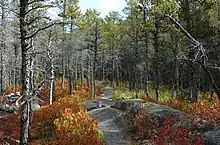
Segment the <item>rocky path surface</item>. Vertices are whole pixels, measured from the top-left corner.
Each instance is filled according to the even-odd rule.
[[[125,123],[124,122],[123,115],[122,115],[124,112],[120,110],[109,107],[114,104],[114,101],[111,100],[113,91],[111,88],[105,88],[104,91],[104,97],[94,100],[85,102],[85,108],[90,111],[92,117],[97,120],[99,121],[99,130],[100,130],[104,133],[105,137],[105,145],[130,145],[131,135],[130,133],[126,131]],[[96,106],[98,105],[97,104],[101,106],[100,108]]]

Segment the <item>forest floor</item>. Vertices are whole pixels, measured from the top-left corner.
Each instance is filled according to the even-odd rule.
[[[89,101],[87,101],[85,106],[89,111],[91,115],[94,119],[98,120],[99,124],[99,130],[100,130],[104,133],[105,139],[105,145],[127,145],[131,144],[131,133],[126,130],[126,128],[123,117],[123,111],[109,107],[115,102],[112,100],[113,89],[109,87],[105,87],[107,88],[104,88],[104,96],[101,98],[95,100]],[[100,103],[101,107],[100,108],[96,108],[93,106],[97,106],[97,103]]]

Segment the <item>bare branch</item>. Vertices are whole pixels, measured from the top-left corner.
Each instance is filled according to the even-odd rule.
[[[49,28],[57,24],[62,24],[62,22],[58,22],[60,23],[53,23],[41,28],[40,28],[34,32],[30,35],[26,37],[26,39],[30,39],[34,37],[36,35],[41,31]]]
[[[220,70],[220,67],[218,66],[207,66],[208,68]]]
[[[180,29],[186,36],[190,41],[192,43],[197,46],[199,45],[199,43],[195,38],[190,35],[192,34],[189,34],[185,28],[171,16],[169,15],[164,15],[167,16],[179,29],[180,27]]]
[[[37,20],[43,19],[52,20],[48,17],[44,16],[45,17],[36,17],[32,19],[28,22],[25,24],[28,26],[32,24]]]
[[[42,8],[51,8],[56,6],[50,5],[45,5],[43,6],[37,6],[30,9],[25,13],[25,15],[29,14],[31,11]]]
[[[34,3],[40,2],[42,1],[38,1],[34,0],[28,3],[28,5],[30,5]]]

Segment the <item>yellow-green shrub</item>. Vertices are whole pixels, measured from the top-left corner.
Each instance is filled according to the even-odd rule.
[[[90,117],[88,112],[81,110],[79,112],[75,113],[72,109],[68,108],[66,108],[62,113],[61,117],[60,117],[54,121],[54,123],[56,126],[56,137],[52,139],[52,144],[57,145],[65,144],[66,145],[89,145],[87,144],[101,145],[103,144],[101,140],[99,139],[98,122]]]

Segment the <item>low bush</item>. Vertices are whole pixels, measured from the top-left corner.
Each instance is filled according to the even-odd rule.
[[[54,123],[56,126],[56,136],[52,139],[51,144],[58,145],[64,144],[66,145],[70,144],[69,145],[85,145],[92,144],[97,145],[101,145],[104,143],[100,140],[99,135],[98,126],[98,122],[90,117],[88,113],[83,110],[76,112],[69,108],[67,108],[62,112],[61,117],[60,117],[54,121]]]
[[[141,109],[139,113],[135,115],[134,119],[132,120],[133,122],[133,131],[136,139],[141,140],[149,140],[154,143],[160,145],[204,145],[204,139],[200,136],[196,134],[195,134],[188,129],[186,125],[176,126],[173,124],[175,123],[173,118],[177,117],[179,116],[166,116],[162,118],[163,121],[162,126],[162,128],[158,120],[152,119],[150,115],[143,109]]]

